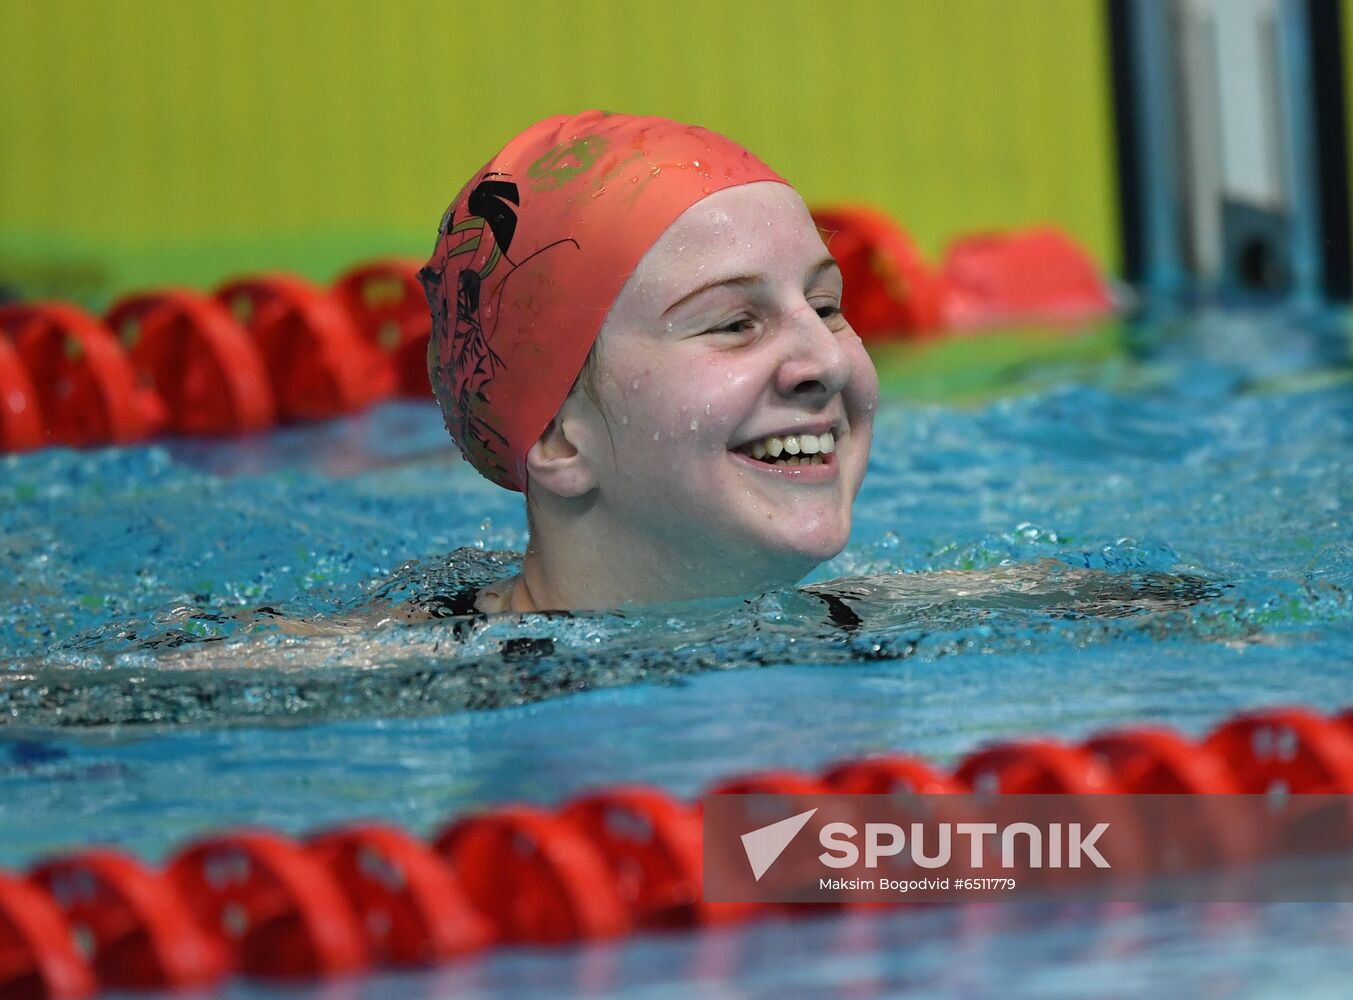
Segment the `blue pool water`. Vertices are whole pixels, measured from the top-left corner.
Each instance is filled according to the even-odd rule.
[[[990,739],[1034,732],[1074,738],[1114,725],[1164,722],[1196,736],[1238,709],[1288,702],[1329,710],[1353,705],[1353,367],[1342,317],[1204,315],[1127,332],[1119,355],[1092,367],[1012,369],[997,397],[973,408],[885,401],[851,546],[811,579],[851,578],[860,629],[831,628],[817,599],[793,592],[633,614],[495,621],[457,630],[444,620],[405,621],[408,609],[510,566],[525,537],[518,497],[491,487],[454,459],[433,405],[399,404],[348,420],[241,441],[0,457],[0,866],[24,866],[45,853],[102,840],[159,860],[190,836],[225,826],[258,823],[294,833],[373,816],[425,833],[473,806],[508,801],[555,803],[579,789],[637,780],[689,796],[714,779],[762,766],[811,768],[880,749],[907,750],[947,764]],[[379,976],[344,986],[344,996],[887,996],[908,988],[926,995],[1121,996],[1164,991],[1219,995],[1336,995],[1353,970],[1353,905],[1082,911],[990,906],[788,922],[558,951],[511,950],[422,976]],[[272,996],[259,984],[234,984],[229,996]],[[521,656],[521,638],[554,640]]]

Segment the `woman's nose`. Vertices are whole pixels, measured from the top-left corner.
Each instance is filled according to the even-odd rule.
[[[777,371],[777,389],[785,397],[821,397],[822,402],[841,392],[848,384],[852,371],[851,359],[842,342],[842,335],[849,335],[849,331],[840,332],[832,330],[810,305],[806,305],[791,318],[780,342],[784,354]]]

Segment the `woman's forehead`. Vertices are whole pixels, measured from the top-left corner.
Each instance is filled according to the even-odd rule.
[[[774,182],[762,182],[725,189],[704,198],[686,209],[655,243],[652,250],[675,249],[680,252],[689,238],[698,236],[712,242],[734,242],[749,234],[761,235],[771,230],[782,229],[788,223],[802,223],[812,230],[811,217],[800,195],[788,185]]]
[[[816,265],[826,254],[822,240],[800,196],[785,184],[764,183],[729,189],[712,195],[688,209],[645,254],[636,270],[649,290],[669,292],[700,282],[785,270],[806,270]]]
[[[604,340],[625,329],[657,330],[682,312],[682,300],[703,301],[702,288],[741,278],[751,279],[742,285],[799,281],[829,255],[801,197],[786,184],[773,182],[751,184],[723,190],[702,200],[684,212],[648,250],[613,303],[600,334]]]

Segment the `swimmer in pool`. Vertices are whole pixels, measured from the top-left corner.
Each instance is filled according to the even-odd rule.
[[[530,538],[518,574],[466,592],[431,593],[399,605],[376,601],[365,614],[372,620],[407,620],[512,612],[604,610],[698,599],[756,595],[789,587],[844,548],[869,451],[879,385],[871,360],[841,312],[842,278],[800,196],[764,163],[726,137],[664,119],[588,112],[540,121],[513,139],[466,184],[442,218],[433,255],[420,274],[433,315],[428,372],[448,429],[467,461],[494,483],[524,493]],[[819,584],[801,591],[826,604],[830,626],[852,630],[911,603],[1005,601],[1062,614],[1117,616],[1188,606],[1211,593],[1205,581],[1156,573],[1139,579],[1046,562],[988,572],[897,574]]]
[[[847,544],[853,503],[866,467],[879,385],[871,360],[841,312],[841,275],[798,192],[749,152],[714,132],[658,118],[593,113],[545,119],[524,131],[470,179],[443,217],[435,250],[421,275],[434,319],[428,369],[449,431],[467,460],[494,483],[524,493],[530,537],[519,574],[478,592],[480,612],[602,609],[759,593],[791,585]]]

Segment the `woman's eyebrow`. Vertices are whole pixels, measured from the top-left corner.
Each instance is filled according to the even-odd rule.
[[[764,280],[764,276],[756,274],[746,274],[713,279],[691,291],[666,308],[663,313],[664,317],[690,300],[712,289],[729,285],[739,287],[745,287],[759,283]],[[807,273],[807,280],[811,282],[829,270],[840,270],[838,262],[828,255],[811,267]]]
[[[814,280],[825,272],[831,270],[835,270],[840,271],[840,265],[833,257],[827,256],[814,265],[808,272],[808,281]]]
[[[665,309],[663,313],[664,317],[688,301],[712,289],[728,285],[744,287],[758,283],[762,280],[762,276],[753,274],[747,274],[713,279],[691,291]]]

